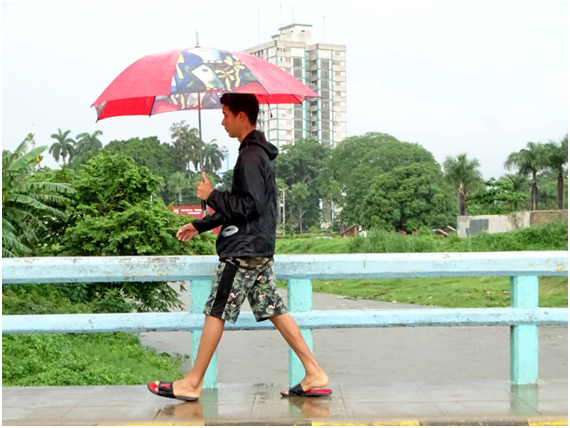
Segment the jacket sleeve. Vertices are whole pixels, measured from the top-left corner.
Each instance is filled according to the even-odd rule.
[[[222,225],[224,221],[224,216],[217,212],[208,215],[201,219],[197,219],[192,222],[192,225],[197,229],[200,234],[207,231],[211,230],[217,227]]]
[[[226,218],[234,222],[243,223],[253,220],[259,217],[263,209],[267,206],[266,183],[263,160],[253,152],[250,156],[245,156],[239,169],[238,175],[240,194],[235,194],[225,191],[213,190],[207,200],[207,204]]]

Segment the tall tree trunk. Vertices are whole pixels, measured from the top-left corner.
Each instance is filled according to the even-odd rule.
[[[564,206],[564,183],[563,172],[561,168],[558,172],[558,210],[562,210]]]
[[[533,171],[533,180],[531,193],[532,205],[532,209],[533,211],[537,210],[538,200],[538,193],[537,182],[536,171]]]
[[[182,188],[180,188],[178,194],[178,200],[179,204],[178,215],[181,215],[182,205]]]

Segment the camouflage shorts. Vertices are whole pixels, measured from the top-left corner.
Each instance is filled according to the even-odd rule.
[[[221,262],[217,271],[217,276],[204,309],[204,314],[216,317],[233,323],[237,321],[243,302],[247,297],[253,313],[258,322],[263,321],[271,317],[287,313],[287,308],[277,289],[277,282],[271,265],[262,271],[242,268],[226,262]]]

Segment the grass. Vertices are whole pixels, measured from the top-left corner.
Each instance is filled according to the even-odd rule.
[[[353,253],[409,253],[442,252],[476,252],[568,250],[568,223],[554,223],[531,227],[512,232],[495,234],[481,233],[475,236],[466,238],[459,238],[453,234],[446,238],[435,235],[427,229],[420,230],[419,235],[402,235],[372,228],[367,237],[345,238],[338,237],[329,239],[317,238],[302,238],[280,239],[276,240],[276,254],[330,254]]]
[[[182,359],[159,353],[141,346],[139,339],[136,335],[123,333],[108,333],[104,334],[44,334],[2,335],[2,386],[49,386],[94,385],[140,385],[158,379],[176,379],[185,376],[179,369]]]
[[[123,333],[107,333],[103,334],[18,334],[2,336],[2,386],[60,386],[93,385],[139,385],[158,379],[176,379],[185,376],[179,369],[183,359],[165,354],[160,354],[141,345],[139,335]],[[2,315],[82,313],[92,313],[92,305],[74,302],[72,296],[67,288],[51,284],[36,284],[34,285],[3,285],[2,304]]]
[[[424,232],[417,235],[403,235],[377,230],[371,230],[367,237],[324,239],[306,238],[282,239],[277,241],[276,254],[329,254],[352,253],[453,252],[520,251],[568,250],[568,223],[551,223],[507,233],[491,234],[483,233],[467,238],[452,236],[445,238]],[[453,308],[465,308],[506,307],[510,305],[510,278],[490,277],[469,278],[425,278],[370,280],[313,280],[313,291],[355,298]],[[539,283],[539,304],[543,307],[568,307],[568,277],[542,277]],[[279,287],[286,287],[285,281],[280,281]]]
[[[510,278],[498,277],[466,277],[464,278],[424,278],[402,279],[356,280],[316,280],[312,282],[314,292],[326,293],[348,297],[390,302],[406,303],[449,308],[479,308],[506,307],[510,306]],[[539,307],[568,307],[568,277],[541,277],[539,281]],[[286,281],[279,281],[279,288],[286,288]]]
[[[427,278],[405,279],[369,280],[341,281],[313,281],[313,288],[315,292],[338,294],[349,297],[360,298],[375,300],[452,308],[471,308],[504,307],[510,306],[510,285],[509,278],[485,277],[475,278]],[[539,287],[539,305],[546,307],[568,307],[568,278],[550,277],[540,278]]]

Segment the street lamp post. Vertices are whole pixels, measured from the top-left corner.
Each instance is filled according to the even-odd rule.
[[[229,171],[229,151],[227,146],[223,146],[221,147],[220,148],[220,152],[225,155],[226,161],[226,172]]]

